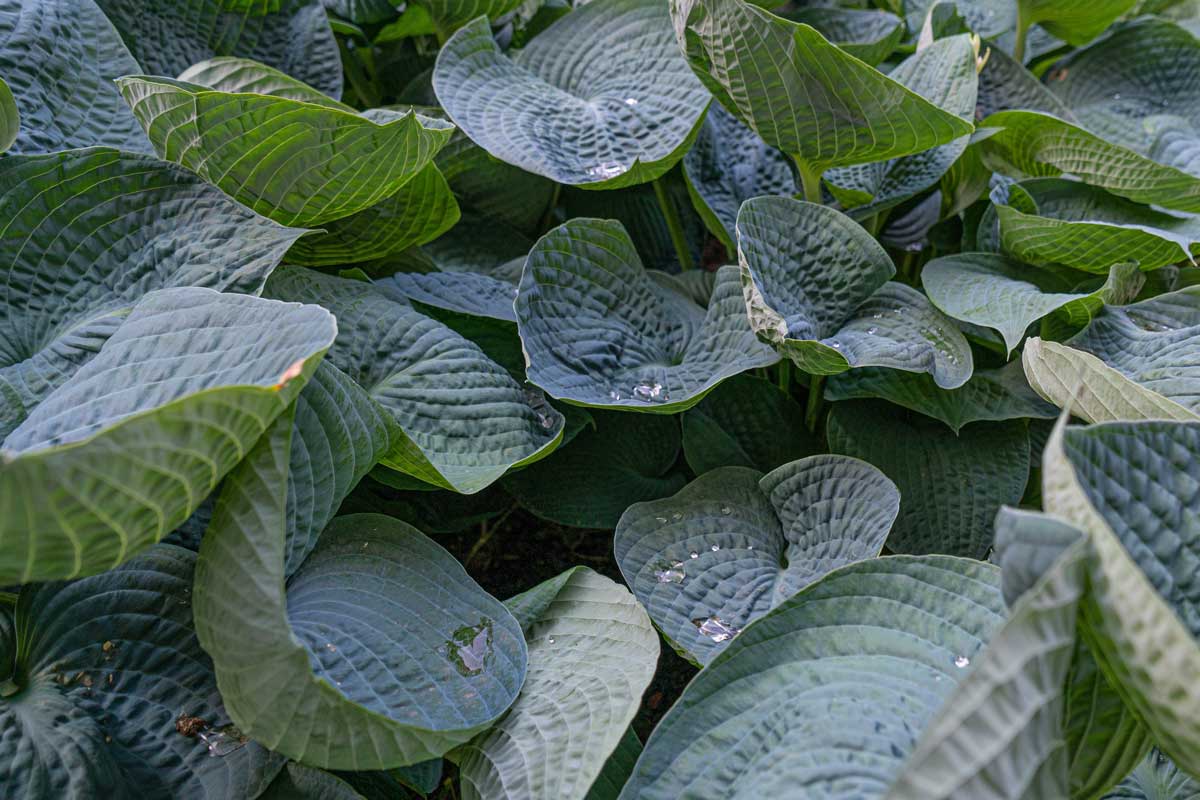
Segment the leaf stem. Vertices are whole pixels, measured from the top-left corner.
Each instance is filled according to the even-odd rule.
[[[554,221],[554,213],[557,207],[560,197],[562,188],[562,184],[555,182],[553,188],[551,197],[539,225],[539,231],[543,234],[547,232]]]
[[[802,184],[805,201],[821,204],[823,200],[821,189],[821,182],[822,172],[814,169],[805,161],[797,156],[794,159]]]
[[[1017,6],[1016,35],[1013,52],[1013,59],[1023,66],[1026,46],[1026,38],[1030,25],[1024,18],[1022,11],[1023,3],[1018,1]]]
[[[823,391],[825,376],[821,375],[810,375],[809,392],[807,398],[805,420],[808,430],[815,433],[819,416],[823,405]]]
[[[791,361],[785,358],[779,363],[778,382],[779,388],[786,393],[789,392],[791,380]]]
[[[681,220],[674,204],[668,194],[664,176],[653,181],[654,191],[665,221],[681,267],[681,271],[686,271],[693,268],[694,264],[688,247]]]

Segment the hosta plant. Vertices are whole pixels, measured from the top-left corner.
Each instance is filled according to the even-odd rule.
[[[0,795],[25,800],[75,798],[615,800],[769,798],[848,800],[1190,800],[1200,796],[1200,190],[1200,9],[1188,0],[836,0],[774,4],[757,0],[202,0],[0,0]]]

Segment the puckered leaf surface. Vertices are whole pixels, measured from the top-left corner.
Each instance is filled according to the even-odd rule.
[[[842,50],[871,65],[875,65],[889,56],[905,34],[903,21],[894,14],[883,10],[815,6],[789,10],[785,15],[787,19],[811,26]]]
[[[563,184],[597,188],[613,188],[647,182],[661,176],[683,156],[695,135],[710,97],[677,51],[666,6],[654,0],[615,0],[585,5],[559,19],[513,57],[503,54],[493,39],[487,18],[478,18],[458,31],[439,52],[432,82],[440,102],[452,120],[494,157]]]
[[[846,564],[878,555],[898,513],[900,496],[896,486],[877,469],[857,459],[834,455],[816,455],[784,465],[767,474],[740,467],[725,467],[707,473],[671,497],[633,505],[623,515],[615,530],[615,556],[624,576],[666,638],[683,656],[703,665],[716,657],[743,628],[826,573]]]

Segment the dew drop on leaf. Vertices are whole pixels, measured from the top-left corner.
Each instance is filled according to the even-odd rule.
[[[713,617],[693,619],[692,621],[701,635],[706,636],[716,643],[723,643],[739,633],[740,629],[734,628],[726,622],[717,617]]]
[[[955,658],[955,666],[961,669],[967,667],[970,663],[970,659],[965,656],[961,655]]]

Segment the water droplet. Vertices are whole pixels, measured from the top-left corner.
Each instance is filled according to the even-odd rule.
[[[917,253],[921,252],[924,248],[923,242],[911,242],[903,248],[905,252],[912,253]]]
[[[690,554],[690,558],[693,559],[697,559],[698,557],[698,553],[696,552],[691,552]]]
[[[873,326],[867,329],[867,334],[870,335],[875,335],[877,332],[877,327]]]
[[[326,642],[325,647],[329,652],[337,652],[337,648],[334,644]]]
[[[725,506],[720,509],[722,514],[727,516],[732,514],[732,508],[728,506]]]
[[[637,105],[639,101],[635,98],[630,97],[625,99],[625,104],[631,106]]]
[[[960,669],[969,666],[971,660],[965,656],[961,655],[955,658],[955,666]]]
[[[656,517],[656,521],[660,524],[664,524],[668,521],[666,517],[663,517],[659,516],[661,517]]]
[[[633,396],[637,399],[646,402],[655,401],[662,402],[668,399],[667,395],[660,383],[647,380],[640,382],[633,387],[632,392]]]
[[[439,651],[448,657],[462,675],[475,675],[483,670],[492,653],[492,624],[486,620],[482,620],[477,625],[459,627]]]
[[[748,545],[748,549],[750,550],[754,550],[754,545],[750,544],[752,545]]]
[[[881,313],[875,313],[872,315],[872,319],[879,320],[883,318],[883,314]]]
[[[1115,100],[1121,100],[1121,95],[1118,91],[1112,95],[1112,99]]]
[[[555,641],[554,637],[550,636],[552,637],[548,637],[548,642],[549,644],[553,644],[556,642]]]
[[[621,394],[617,390],[613,390],[609,392],[609,397],[613,402],[622,400]]]
[[[719,544],[715,544],[711,546],[711,550],[714,552],[719,552],[721,548]]]
[[[243,735],[233,724],[220,729],[211,729],[198,732],[198,737],[206,743],[210,757],[226,756],[246,745],[249,738]]]
[[[541,427],[548,430],[554,426],[554,421],[552,417],[546,414],[539,413],[538,416]]]
[[[682,561],[676,561],[669,564],[665,564],[653,573],[659,583],[674,583],[678,584],[683,582],[686,576],[686,572],[682,569],[684,565]]]
[[[708,637],[717,643],[725,642],[741,632],[726,622],[717,617],[704,618],[691,620],[701,635]]]
[[[617,162],[613,161],[606,161],[584,170],[588,177],[601,180],[604,180],[616,177],[626,172],[628,168]]]
[[[676,521],[680,521],[683,517],[683,516],[681,512],[676,512],[672,514],[672,519]]]
[[[840,350],[841,346],[841,342],[834,340],[829,342],[829,346],[836,350]]]

